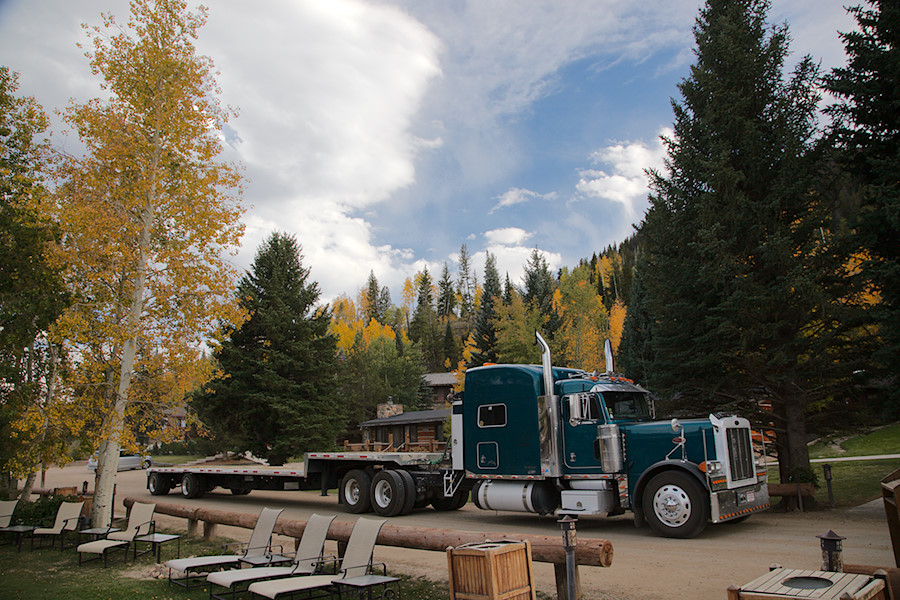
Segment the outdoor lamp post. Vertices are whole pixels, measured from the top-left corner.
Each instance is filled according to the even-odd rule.
[[[577,518],[570,515],[566,515],[558,520],[562,531],[563,541],[566,557],[566,567],[567,589],[568,600],[577,600],[577,596],[575,555],[575,549],[577,544],[576,535],[576,528]]]
[[[815,536],[820,539],[823,560],[822,571],[839,572],[843,572],[842,551],[842,540],[847,538],[838,535],[833,530],[829,530],[826,534]]]
[[[830,464],[826,463],[823,466],[823,472],[824,478],[826,482],[829,499],[830,508],[834,508],[834,498],[832,484],[832,468]]]

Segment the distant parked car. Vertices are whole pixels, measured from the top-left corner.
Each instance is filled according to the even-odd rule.
[[[137,469],[146,469],[152,465],[152,458],[148,455],[142,455],[130,452],[120,451],[118,466],[118,471]],[[95,472],[97,468],[97,454],[96,452],[88,459],[87,468],[90,471]]]

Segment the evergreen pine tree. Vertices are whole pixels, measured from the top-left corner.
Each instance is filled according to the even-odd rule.
[[[647,370],[648,382],[660,391],[679,394],[678,408],[698,412],[729,403],[755,409],[758,394],[772,400],[782,481],[809,476],[809,460],[806,442],[806,407],[827,398],[841,380],[840,365],[834,364],[835,348],[844,343],[839,302],[825,293],[822,281],[840,267],[829,261],[820,233],[829,228],[827,211],[814,191],[817,163],[812,148],[818,97],[815,90],[817,70],[809,56],[801,60],[787,81],[782,72],[789,45],[787,26],[766,27],[768,0],[708,0],[694,27],[697,59],[690,76],[679,84],[683,102],[673,102],[675,138],[668,139],[667,175],[652,173],[651,207],[640,229],[647,246],[647,260],[641,264],[641,282],[646,295],[644,304],[653,324]]]
[[[496,256],[487,251],[486,256],[484,278],[484,286],[482,291],[481,300],[475,323],[475,342],[476,350],[473,354],[468,367],[479,366],[487,362],[496,362],[498,358],[496,346],[497,342],[494,322],[496,304],[501,301],[501,286],[496,265]]]
[[[881,341],[873,353],[876,370],[869,366],[870,377],[896,376],[900,371],[900,180],[900,47],[900,6],[896,1],[872,0],[849,10],[859,25],[859,31],[841,34],[848,58],[848,66],[835,69],[825,78],[826,88],[841,100],[827,109],[835,119],[831,139],[842,154],[843,162],[857,184],[862,186],[862,198],[846,253],[859,261],[859,287],[879,298],[872,311]],[[900,391],[893,385],[888,387],[893,397],[894,419],[900,410]]]
[[[440,280],[438,286],[438,316],[446,322],[448,322],[456,307],[456,297],[452,281],[448,264],[445,262],[443,266]]]
[[[475,302],[475,296],[477,285],[477,281],[474,275],[470,256],[466,244],[462,244],[459,256],[459,270],[457,274],[457,288],[459,311],[459,315],[462,320],[466,322],[468,330],[472,327],[472,320],[474,316]]]
[[[270,464],[278,465],[307,451],[332,448],[344,421],[344,411],[338,402],[336,380],[336,343],[328,332],[330,313],[317,305],[320,295],[317,283],[309,279],[309,269],[302,266],[301,248],[293,236],[274,232],[258,250],[250,272],[239,281],[237,295],[251,317],[224,342],[214,354],[222,375],[208,384],[192,401],[192,405],[206,425],[218,436],[231,443],[233,448],[267,458]]]
[[[365,320],[367,324],[373,320],[383,324],[385,323],[387,313],[390,307],[390,294],[387,287],[380,287],[373,270],[371,271],[365,287]]]
[[[557,282],[550,270],[546,259],[536,247],[532,252],[524,269],[524,286],[523,301],[530,311],[538,312],[544,319],[545,336],[551,338],[559,326],[560,320],[553,310],[552,301],[554,291],[557,286]]]
[[[434,298],[432,290],[432,279],[426,267],[416,278],[417,282],[417,303],[414,315],[409,328],[409,338],[418,344],[421,349],[427,371],[435,372],[443,370],[443,339],[440,333],[439,324],[434,305]]]

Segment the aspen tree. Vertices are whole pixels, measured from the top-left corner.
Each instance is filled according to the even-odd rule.
[[[236,273],[225,259],[242,237],[240,194],[241,175],[235,166],[220,161],[222,128],[229,114],[218,105],[212,60],[197,54],[193,43],[206,18],[205,9],[190,13],[182,0],[132,0],[128,25],[120,25],[112,15],[102,15],[102,27],[85,27],[93,43],[86,53],[93,73],[101,77],[106,98],[70,106],[64,116],[85,147],[84,156],[68,156],[60,163],[55,204],[47,208],[64,233],[55,257],[62,266],[76,305],[62,316],[59,326],[77,357],[73,381],[78,400],[97,419],[92,434],[100,448],[92,515],[94,525],[105,526],[109,522],[114,482],[120,445],[136,445],[132,434],[143,426],[131,422],[148,407],[164,408],[181,403],[186,392],[209,375],[209,363],[202,358],[201,345],[216,336],[222,322],[236,326],[243,318],[231,292]],[[163,374],[171,381],[163,392],[146,381]]]

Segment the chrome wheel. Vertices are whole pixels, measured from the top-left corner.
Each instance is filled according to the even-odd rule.
[[[673,484],[668,484],[659,488],[654,495],[653,502],[654,512],[660,522],[669,527],[677,528],[683,525],[690,519],[692,512],[692,506],[690,497],[682,488]]]

